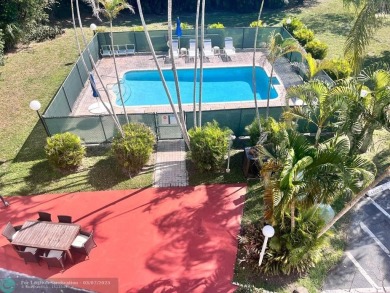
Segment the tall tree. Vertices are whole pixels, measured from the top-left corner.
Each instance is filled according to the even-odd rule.
[[[262,132],[262,131],[260,118],[258,106],[257,97],[257,93],[256,72],[256,61],[257,41],[258,37],[259,25],[261,20],[261,16],[264,4],[264,0],[262,0],[258,15],[257,24],[255,32],[254,45],[253,49],[252,70],[252,81],[253,91],[255,106],[256,115],[256,119],[258,122],[259,129],[260,131],[260,136]]]
[[[194,127],[197,127],[196,107],[197,102],[196,104],[197,99],[196,98],[197,78],[197,62],[198,52],[199,51],[195,50],[194,70],[193,87],[193,113]],[[195,25],[195,45],[197,49],[198,47],[198,32],[199,20],[200,10],[201,0],[197,0],[196,16]]]
[[[289,53],[294,52],[300,52],[303,56],[303,51],[301,47],[294,38],[288,38],[284,39],[280,33],[271,32],[270,37],[269,36],[268,51],[267,58],[271,65],[271,70],[268,87],[267,98],[266,119],[268,119],[269,113],[269,105],[273,74],[275,62],[281,57]]]
[[[366,49],[374,35],[377,28],[383,24],[383,19],[390,10],[390,2],[387,0],[343,0],[345,5],[350,6],[354,6],[356,13],[356,19],[347,37],[345,45],[344,53],[347,58],[349,58],[353,69],[354,69],[355,75],[359,72],[364,55]]]
[[[198,126],[202,128],[202,105],[203,85],[203,64],[204,58],[203,54],[204,42],[205,19],[205,0],[202,0],[201,23],[201,40],[200,45],[201,49],[200,68],[199,92],[199,111]],[[197,46],[195,52],[197,52]]]
[[[127,124],[130,122],[127,115],[126,108],[124,103],[121,84],[118,72],[116,59],[114,47],[113,26],[113,21],[118,15],[121,11],[125,9],[129,9],[134,14],[134,10],[132,6],[128,4],[125,0],[84,0],[89,2],[93,9],[93,14],[100,20],[100,13],[109,20],[110,26],[110,35],[113,61],[116,77],[118,88],[119,95]]]
[[[188,149],[190,149],[190,140],[188,134],[186,130],[185,125],[182,124],[176,109],[175,104],[174,104],[168,87],[164,76],[161,68],[158,61],[157,56],[154,49],[146,24],[142,9],[141,1],[137,0],[137,6],[142,24],[144,29],[146,39],[152,54],[153,60],[154,60],[162,82],[165,91],[172,110],[174,114]],[[172,44],[169,46],[172,47]]]

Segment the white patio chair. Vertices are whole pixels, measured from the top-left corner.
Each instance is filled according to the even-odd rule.
[[[214,51],[212,45],[211,39],[204,39],[204,45],[203,52],[203,56],[206,57],[214,56]]]
[[[100,49],[100,53],[102,57],[110,57],[112,56],[112,52],[111,47],[110,45],[102,45]]]
[[[225,38],[224,55],[225,53],[226,57],[230,57],[236,54],[235,47],[233,45],[233,38],[231,37],[225,37]]]
[[[128,44],[124,45],[126,46],[127,55],[135,55],[135,45],[133,44]]]
[[[179,58],[180,54],[179,48],[179,44],[177,39],[173,39],[172,42],[172,47],[173,57],[174,59]],[[169,58],[171,58],[171,51],[169,48],[168,53]],[[169,41],[168,44],[169,46]]]
[[[127,50],[126,45],[114,45],[114,51],[115,51],[117,56],[126,56],[127,54]]]
[[[191,39],[189,41],[189,45],[188,54],[187,56],[188,60],[194,59],[197,53],[197,56],[199,56],[199,50],[200,49],[196,48],[196,41],[195,39]]]

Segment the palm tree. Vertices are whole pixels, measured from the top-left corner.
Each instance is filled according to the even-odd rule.
[[[202,0],[202,4],[201,21],[201,44],[202,51],[200,61],[200,72],[199,91],[199,115],[198,126],[201,127],[202,125],[202,102],[203,82],[203,60],[204,36],[204,31],[205,25],[204,21],[205,15],[205,0]],[[197,52],[197,49],[194,51]]]
[[[302,49],[295,39],[291,38],[284,39],[280,33],[273,32],[270,36],[269,41],[268,47],[269,51],[267,57],[271,65],[271,73],[270,73],[268,89],[267,100],[266,119],[268,119],[269,113],[269,107],[270,93],[272,84],[272,80],[274,68],[275,63],[278,59],[286,54],[293,52],[301,52],[303,56],[303,51]]]
[[[182,123],[177,112],[165,79],[161,68],[158,62],[156,54],[147,28],[143,14],[141,2],[140,0],[137,0],[137,5],[143,27],[145,34],[146,39],[150,49],[158,71],[164,88],[166,93],[172,110],[175,116],[177,122],[179,126],[185,142],[188,148],[189,150],[190,148],[190,140],[188,134],[185,127]],[[171,42],[170,47],[172,47],[172,43]]]
[[[257,118],[260,133],[261,135],[261,124],[258,107],[257,99],[256,80],[256,56],[257,42],[259,26],[258,24],[256,27],[254,43],[253,57],[252,64],[252,81],[254,98],[256,115],[256,120]],[[264,0],[262,0],[259,11],[258,15],[257,24],[261,23],[260,22],[262,12],[264,3]]]
[[[340,120],[343,122],[340,130],[346,132],[351,139],[353,145],[352,150],[358,149],[362,152],[366,152],[368,148],[372,143],[374,131],[383,128],[390,132],[390,72],[383,69],[367,68],[356,78],[351,78],[342,82],[332,90],[333,94],[345,98],[348,103],[344,111],[341,112]]]
[[[378,27],[382,25],[383,23],[380,17],[384,17],[390,10],[390,4],[388,0],[343,0],[346,5],[354,5],[357,16],[352,28],[349,33],[346,40],[344,51],[345,56],[349,58],[355,74],[357,74],[361,65],[364,53]]]
[[[109,109],[103,101],[99,91],[95,89],[102,104],[106,109],[112,118],[119,132],[123,137],[123,131],[121,126],[117,117],[113,106],[107,89],[103,82],[88,46],[84,32],[81,19],[78,0],[76,0],[76,9],[83,42],[88,54],[92,67],[102,86],[108,100],[110,107]],[[73,0],[71,0],[72,18],[76,41],[80,57],[83,63],[84,68],[88,73],[88,69],[85,62],[83,54],[82,55],[80,46],[79,42],[76,27],[76,23],[74,15]],[[92,85],[95,83],[92,81],[91,77],[89,77]]]
[[[322,130],[331,124],[331,120],[333,117],[342,106],[344,100],[338,97],[330,95],[330,86],[325,82],[318,80],[311,80],[309,82],[289,88],[287,92],[289,98],[298,98],[303,101],[304,105],[290,108],[285,112],[283,113],[283,117],[287,120],[296,120],[303,119],[310,123],[314,124],[317,128],[315,139],[315,145],[318,145]]]
[[[99,14],[102,13],[109,21],[110,25],[110,29],[111,47],[114,53],[112,54],[115,71],[118,88],[119,94],[127,124],[130,122],[127,115],[126,108],[124,103],[122,91],[117,66],[114,47],[113,30],[112,24],[114,19],[116,18],[121,11],[125,9],[129,9],[134,14],[134,10],[132,6],[128,4],[125,0],[98,0],[98,3],[95,3],[96,0],[85,0],[90,3],[93,9],[93,13],[99,20]],[[99,8],[101,4],[103,8]]]
[[[320,72],[325,69],[328,69],[333,71],[334,69],[333,63],[329,60],[318,60],[312,57],[313,56],[309,53],[303,55],[305,59],[307,62],[307,69],[306,73],[307,77],[309,80],[314,79],[316,75]]]
[[[194,70],[193,89],[193,118],[194,128],[197,127],[196,107],[196,96],[197,76],[197,50],[195,50]],[[200,6],[201,0],[197,0],[196,18],[195,25],[195,40],[196,38],[195,45],[197,49],[198,47],[198,30],[199,22]]]
[[[174,77],[175,85],[177,96],[179,111],[179,117],[181,124],[187,134],[187,132],[183,110],[182,108],[182,104],[180,90],[178,76],[175,62],[174,58],[170,58],[171,60],[172,65],[172,69]],[[175,56],[173,55],[172,36],[172,0],[168,0],[168,32],[169,44],[170,56]]]

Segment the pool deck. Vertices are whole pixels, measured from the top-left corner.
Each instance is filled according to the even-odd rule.
[[[278,98],[270,100],[270,107],[282,106],[286,105],[286,88],[298,84],[303,83],[301,77],[294,72],[288,60],[284,58],[279,58],[274,67],[274,74],[280,82],[280,85],[273,85],[278,94]],[[132,70],[145,70],[156,69],[157,67],[151,54],[137,54],[133,56],[124,56],[116,58],[118,70],[121,78],[125,72]],[[242,52],[238,52],[229,59],[222,55],[215,55],[204,60],[203,68],[218,67],[252,66],[253,55],[253,51]],[[72,116],[88,115],[105,114],[104,108],[98,108],[91,111],[91,105],[96,104],[97,99],[93,97],[91,87],[88,80],[82,91],[73,108]],[[102,58],[97,63],[97,67],[101,75],[103,83],[107,86],[111,101],[115,104],[115,95],[112,90],[112,86],[116,83],[115,71],[112,58]],[[248,102],[208,103],[202,104],[202,110],[232,109],[243,108],[254,108],[254,101]],[[130,106],[125,108],[128,114],[135,113],[172,113],[172,108],[168,105],[166,106]],[[263,49],[256,52],[256,65],[263,67],[269,76],[271,71],[271,66],[267,60],[265,50]],[[174,59],[177,69],[194,67],[194,60],[189,61],[185,56]],[[159,65],[163,69],[168,69],[172,68],[172,62],[163,54],[158,54],[157,57]],[[108,102],[102,86],[95,74],[96,84],[104,102]],[[258,107],[266,107],[267,100],[258,100]],[[192,104],[188,105],[183,105],[183,111],[192,111]],[[120,105],[115,107],[116,113],[123,113],[123,109]]]

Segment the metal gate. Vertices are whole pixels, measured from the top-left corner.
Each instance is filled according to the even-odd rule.
[[[156,116],[157,135],[159,140],[175,139],[179,139],[183,138],[182,134],[178,125],[174,114],[172,113],[164,114],[158,113]]]

